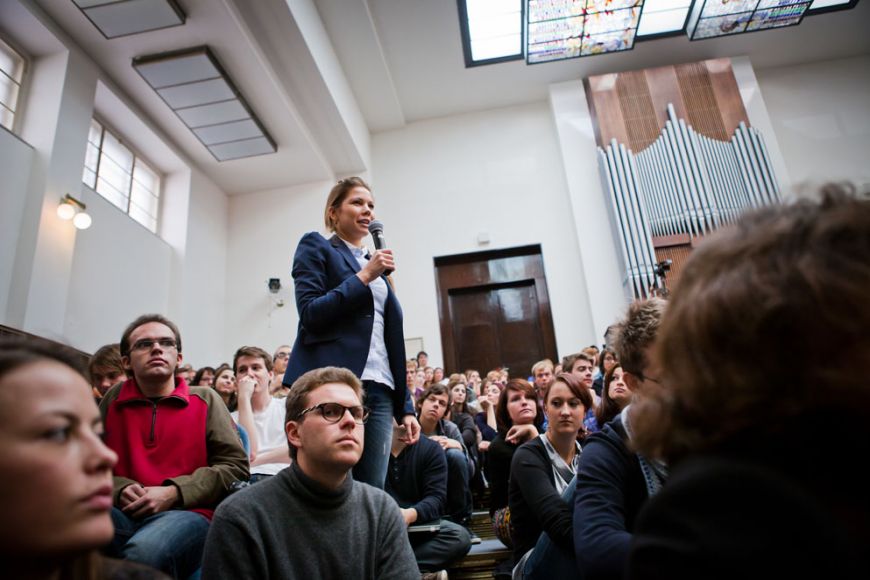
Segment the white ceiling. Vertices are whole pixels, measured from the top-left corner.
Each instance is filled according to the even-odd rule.
[[[21,0],[37,4],[105,71],[106,76],[186,154],[229,195],[285,187],[368,170],[368,134],[396,129],[414,121],[545,100],[549,84],[593,75],[717,57],[748,55],[756,68],[783,66],[870,53],[870,2],[864,0],[854,10],[808,17],[797,27],[695,42],[680,37],[638,42],[633,51],[530,66],[520,61],[470,68],[464,66],[456,0],[177,0],[189,18],[184,26],[106,40],[70,0]],[[131,66],[132,58],[208,44],[279,146],[276,154],[218,163]]]

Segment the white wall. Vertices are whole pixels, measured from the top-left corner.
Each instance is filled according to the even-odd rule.
[[[0,175],[3,179],[0,183],[0,253],[0,323],[8,324],[7,309],[15,261],[31,170],[34,162],[34,149],[6,130],[0,128]]]
[[[385,224],[386,238],[397,254],[396,284],[405,315],[405,337],[421,337],[433,363],[443,362],[435,281],[433,257],[541,243],[559,356],[594,342],[595,337],[557,133],[547,102],[415,123],[402,129],[376,135],[373,139],[373,172],[377,180],[373,185],[379,217]],[[491,242],[483,247],[475,241],[479,232],[488,232]]]
[[[83,199],[94,223],[89,229],[77,232],[66,314],[65,335],[78,348],[90,353],[105,344],[119,341],[124,327],[141,314],[148,312],[166,313],[171,285],[170,275],[171,247],[99,195],[88,188],[84,188]]]
[[[123,328],[138,315],[148,312],[164,313],[179,324],[184,337],[186,357],[195,365],[216,360],[222,353],[228,198],[207,176],[190,167],[190,163],[164,135],[102,75],[102,71],[36,7],[29,4],[14,14],[21,24],[6,31],[13,38],[22,33],[41,38],[43,46],[19,41],[36,52],[31,60],[19,140],[5,132],[0,137],[0,173],[2,177],[2,251],[0,255],[0,315],[4,324],[66,342],[87,352],[119,339]],[[81,183],[89,124],[95,109],[135,150],[165,174],[159,235],[151,233]],[[84,201],[94,221],[91,229],[79,231],[56,216],[56,207],[66,192]]]
[[[259,346],[270,352],[281,344],[294,342],[298,322],[290,270],[297,243],[303,234],[309,231],[323,231],[323,207],[332,183],[320,182],[287,189],[273,190],[232,197],[229,203],[229,222],[226,273],[226,303],[225,320],[227,330],[224,343],[223,360],[229,361],[236,348],[243,345]],[[283,288],[278,295],[268,293],[267,284],[269,278],[280,278]],[[283,298],[284,306],[278,308],[275,302]]]
[[[807,182],[818,183],[830,180],[850,180],[857,184],[870,184],[870,68],[870,54],[858,57],[787,67],[756,70],[756,75],[764,97],[773,126],[793,183],[798,186]]]

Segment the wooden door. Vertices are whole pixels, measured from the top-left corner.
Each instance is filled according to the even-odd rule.
[[[556,358],[555,340],[540,248],[536,245],[506,250],[442,257],[435,260],[438,285],[442,343],[446,370],[454,373],[471,367],[483,373],[495,367],[508,366],[512,377],[528,377],[532,364],[543,358]]]

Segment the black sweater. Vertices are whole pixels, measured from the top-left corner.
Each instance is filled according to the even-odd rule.
[[[541,533],[545,530],[553,542],[569,553],[574,550],[573,539],[572,507],[563,501],[556,489],[552,465],[544,444],[539,437],[520,446],[513,455],[510,474],[509,497],[514,546],[514,562],[518,561],[526,552],[534,547]]]

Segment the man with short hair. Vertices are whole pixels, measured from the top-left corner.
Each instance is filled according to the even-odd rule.
[[[667,479],[667,467],[661,462],[635,453],[631,443],[631,426],[637,407],[631,403],[621,413],[586,440],[576,482],[573,523],[576,564],[581,577],[592,580],[605,580],[622,578],[638,513],[652,495],[660,489]],[[653,357],[653,348],[666,304],[660,297],[632,302],[625,317],[617,326],[613,344],[622,365],[624,381],[632,393],[632,401],[637,401],[650,389],[659,387],[660,369],[658,361]]]
[[[589,391],[593,401],[593,406],[587,410],[584,420],[584,425],[589,433],[598,431],[600,427],[595,418],[595,409],[599,404],[600,398],[595,392],[593,385],[594,380],[593,376],[594,360],[590,355],[585,352],[580,352],[568,356],[564,358],[562,363],[564,372],[572,374],[578,378],[584,388]]]
[[[233,419],[246,430],[249,438],[251,483],[255,483],[275,474],[289,465],[290,458],[284,432],[285,408],[283,399],[272,397],[269,392],[269,386],[274,377],[271,356],[263,349],[251,346],[243,346],[236,351],[233,361],[233,369],[236,376],[238,396],[237,410],[232,413]]]
[[[275,351],[272,358],[272,367],[273,377],[269,389],[272,396],[282,398],[286,397],[289,392],[289,388],[284,386],[282,381],[287,367],[291,350],[291,346],[286,344],[278,347]]]
[[[444,451],[448,467],[446,516],[455,522],[465,525],[469,522],[472,509],[472,498],[470,490],[470,481],[475,469],[474,462],[464,444],[461,433],[454,423],[443,418],[452,403],[451,393],[445,386],[436,383],[427,387],[419,397],[417,404],[421,433],[440,445]]]
[[[428,366],[428,355],[426,352],[421,350],[418,353],[416,357],[417,365],[418,368],[423,369]]]
[[[175,373],[177,378],[183,379],[186,384],[190,385],[195,374],[195,369],[189,364],[185,364],[177,366]]]
[[[120,343],[123,364],[132,377],[110,389],[100,404],[105,433],[104,441],[120,458],[115,467],[112,517],[115,528],[115,537],[109,549],[110,555],[144,563],[179,578],[187,578],[199,568],[205,539],[214,508],[227,494],[231,483],[248,478],[248,461],[228,411],[216,391],[206,387],[189,387],[184,379],[175,377],[176,366],[183,360],[180,332],[173,323],[160,314],[140,316],[124,330]]]
[[[405,427],[394,424],[393,440],[384,490],[398,502],[405,524],[409,526],[431,523],[435,529],[426,531],[409,530],[409,537],[420,571],[424,578],[437,578],[438,571],[443,570],[467,554],[471,546],[471,534],[463,527],[450,521],[441,519],[445,509],[447,490],[447,466],[444,453],[437,442],[423,436],[413,445],[406,444]]]
[[[554,373],[554,363],[549,359],[545,359],[535,363],[532,367],[531,370],[534,381],[534,386],[540,400],[544,401],[547,391],[555,380]]]
[[[93,393],[96,399],[101,399],[112,386],[127,379],[121,356],[119,343],[101,346],[90,359],[88,367]]]
[[[384,491],[353,480],[350,472],[362,455],[364,440],[364,424],[369,412],[362,404],[362,384],[349,369],[327,367],[306,372],[295,381],[287,398],[285,431],[293,463],[274,477],[231,496],[217,510],[206,544],[203,571],[204,578],[261,578],[310,580],[315,578],[382,579],[403,579],[420,577],[398,505]]]

